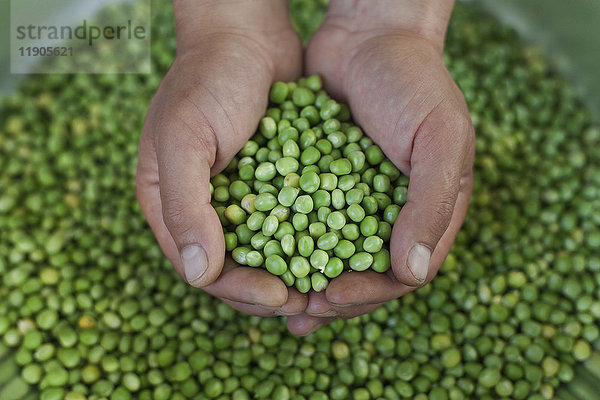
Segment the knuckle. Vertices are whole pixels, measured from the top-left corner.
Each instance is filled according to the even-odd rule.
[[[441,237],[448,227],[453,213],[455,202],[452,194],[448,194],[433,204],[430,214],[429,229],[429,234],[437,240]]]
[[[180,195],[176,193],[161,191],[163,221],[171,233],[179,235],[183,235],[191,230],[189,214],[189,208]]]

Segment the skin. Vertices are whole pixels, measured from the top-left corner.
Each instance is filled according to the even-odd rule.
[[[200,278],[189,283],[219,298],[239,311],[262,316],[299,313],[306,308],[307,297],[287,287],[276,277],[263,270],[241,267],[225,256],[224,240],[217,215],[210,205],[209,179],[224,168],[254,132],[267,106],[269,89],[274,81],[297,79],[301,73],[301,42],[287,18],[288,9],[285,1],[260,0],[252,3],[234,1],[202,2],[175,0],[174,5],[177,36],[177,52],[175,60],[154,96],[148,111],[140,141],[136,186],[138,201],[164,253],[182,278],[186,279],[180,252],[190,244],[201,245],[206,254],[207,269]]]
[[[150,106],[140,141],[139,164],[136,180],[138,201],[164,252],[180,275],[186,279],[180,253],[188,244],[200,244],[206,253],[207,270],[200,278],[190,283],[205,290],[240,311],[259,316],[288,315],[288,329],[294,334],[305,335],[338,318],[348,318],[370,312],[389,300],[396,298],[428,283],[436,274],[447,255],[465,216],[472,187],[472,168],[474,153],[474,131],[464,99],[442,62],[443,40],[453,2],[446,0],[423,2],[412,0],[332,0],[324,23],[311,40],[305,52],[305,75],[317,73],[323,77],[325,88],[333,97],[348,103],[358,124],[380,145],[390,160],[411,178],[407,200],[392,231],[391,246],[392,267],[385,275],[370,271],[345,273],[333,280],[325,291],[302,294],[263,270],[238,266],[228,258],[224,258],[224,243],[217,216],[210,204],[209,179],[224,168],[255,130],[267,104],[269,88],[274,81],[296,79],[302,72],[302,47],[287,18],[287,4],[282,0],[200,2],[174,1],[178,48],[175,62],[161,84]],[[432,251],[426,280],[417,280],[407,265],[409,250],[417,243]]]

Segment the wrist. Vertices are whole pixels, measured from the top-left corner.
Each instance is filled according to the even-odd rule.
[[[293,30],[288,17],[288,5],[286,0],[260,0],[244,1],[222,0],[173,0],[174,15],[175,19],[177,44],[177,53],[181,53],[201,47],[215,35],[229,35],[247,38],[262,43],[267,43],[273,39],[275,33],[287,30]]]
[[[332,23],[354,33],[358,33],[364,36],[375,36],[389,33],[416,37],[424,39],[441,52],[443,51],[445,34],[455,0],[430,0],[426,1],[416,0],[330,0],[326,22]]]

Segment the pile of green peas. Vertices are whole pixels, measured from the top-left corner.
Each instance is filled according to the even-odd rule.
[[[323,89],[320,76],[314,75],[295,82],[275,82],[270,91],[269,98],[272,105],[261,120],[256,133],[244,146],[226,169],[211,179],[212,203],[223,225],[226,249],[238,264],[262,268],[281,278],[286,285],[295,287],[302,293],[325,290],[330,279],[337,277],[345,270],[386,272],[390,267],[389,242],[394,222],[406,200],[408,180],[361,129],[352,123],[349,108],[330,98]]]
[[[175,47],[173,20],[168,0],[155,0],[152,24],[152,75],[43,75],[26,77],[19,91],[3,99],[0,131],[0,400],[179,400],[192,399],[393,400],[530,399],[595,400],[600,376],[600,153],[600,130],[571,87],[552,71],[543,55],[521,43],[515,33],[479,12],[474,3],[456,5],[447,36],[444,60],[468,102],[478,135],[473,194],[469,212],[451,253],[437,276],[428,286],[389,302],[369,314],[347,320],[340,319],[303,338],[287,333],[283,319],[248,317],[183,282],[163,256],[136,203],[133,185],[139,134],[151,98],[172,61]],[[324,11],[324,0],[291,0],[294,25],[314,30],[316,20],[306,10]]]

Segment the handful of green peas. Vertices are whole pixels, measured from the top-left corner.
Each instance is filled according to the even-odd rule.
[[[393,224],[406,200],[408,180],[359,127],[352,123],[349,107],[328,97],[317,74],[293,82],[275,82],[270,91],[269,98],[271,105],[262,119],[256,133],[244,146],[223,172],[211,179],[212,202],[223,226],[226,248],[238,264],[263,268],[280,277],[287,286],[295,286],[302,294],[312,289],[318,292],[326,288],[329,281],[347,270],[363,271],[369,268],[378,272],[386,272],[390,267],[389,243]]]

